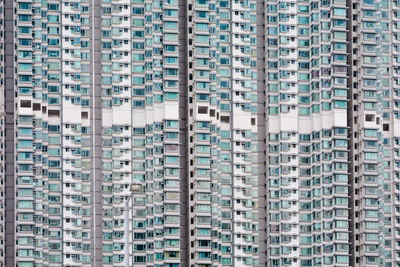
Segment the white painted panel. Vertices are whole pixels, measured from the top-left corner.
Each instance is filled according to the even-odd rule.
[[[292,112],[288,113],[282,113],[280,116],[280,131],[298,131],[299,129],[299,125],[298,121],[300,118],[291,114]]]
[[[325,129],[332,128],[332,127],[334,123],[334,112],[322,112],[322,118],[321,120],[322,124],[322,128]]]
[[[18,112],[19,115],[31,115],[33,114],[32,107],[28,108],[23,108],[19,107]]]
[[[202,114],[196,113],[194,119],[197,121],[209,121],[210,119],[209,114]]]
[[[62,112],[63,122],[66,123],[81,123],[81,109],[76,107],[67,107],[63,106]]]
[[[279,117],[275,116],[270,116],[266,126],[268,128],[269,132],[274,133],[278,133],[280,130],[280,122]]]
[[[120,108],[114,108],[113,111],[113,124],[116,125],[127,125],[131,124],[131,113],[130,109]]]
[[[230,131],[231,129],[230,124],[226,123],[220,123],[219,125],[221,130],[224,131],[224,130],[226,131]]]
[[[347,125],[347,110],[335,110],[335,122],[334,126],[339,127],[346,127]]]
[[[146,106],[145,111],[145,123],[148,124],[153,124],[155,120],[154,114],[155,110],[154,112],[154,107],[152,106]]]
[[[113,114],[111,109],[102,109],[102,126],[105,127],[112,127],[113,120],[112,119]]]
[[[154,117],[154,121],[156,122],[160,122],[164,120],[165,116],[165,110],[163,106],[159,105],[158,105],[154,107],[154,113],[153,111]]]
[[[323,117],[319,114],[317,114],[312,116],[312,124],[313,130],[311,131],[321,130],[322,128],[322,122],[321,117]]]
[[[400,136],[400,120],[398,120],[396,119],[393,124],[394,137],[395,136]]]
[[[164,102],[165,108],[165,119],[170,120],[178,120],[179,118],[179,105],[177,101],[166,101]]]
[[[230,117],[230,118],[232,121],[233,125],[233,129],[240,129],[247,130],[251,130],[251,113],[245,111],[240,107],[233,106],[232,109],[232,114]]]
[[[48,124],[60,124],[60,118],[56,117],[49,117],[48,120]],[[80,121],[79,123],[81,123]]]
[[[300,133],[307,134],[311,133],[314,129],[314,122],[312,118],[313,117],[309,117],[299,116],[298,121],[298,132]]]
[[[251,130],[251,117],[247,114],[235,114],[237,115],[233,115],[233,129]],[[232,115],[231,118],[232,120]]]
[[[132,127],[145,127],[146,123],[146,117],[145,110],[139,109],[132,109],[132,113],[131,111],[132,117]]]

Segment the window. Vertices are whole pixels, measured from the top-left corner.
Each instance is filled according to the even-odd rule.
[[[334,8],[333,10],[333,14],[339,16],[346,16],[346,9],[344,8]]]

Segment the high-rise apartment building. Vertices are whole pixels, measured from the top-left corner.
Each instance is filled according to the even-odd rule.
[[[400,121],[399,52],[399,21],[400,1],[369,1],[365,0],[361,3],[353,3],[349,9],[352,22],[352,35],[349,41],[350,45],[348,49],[350,70],[348,75],[349,99],[349,110],[351,131],[350,142],[352,146],[350,150],[351,160],[350,176],[352,180],[349,185],[353,187],[352,198],[350,205],[353,217],[350,231],[353,233],[350,240],[352,244],[351,251],[353,258],[352,264],[363,266],[400,266],[400,255],[399,251],[400,239],[400,208],[399,204],[400,196]]]
[[[350,201],[349,192],[353,189],[349,182],[349,135],[352,131],[348,124],[348,95],[350,91],[347,85],[348,76],[348,49],[347,24],[352,22],[347,19],[347,3],[342,0],[330,1],[269,1],[265,6],[265,34],[266,38],[265,57],[266,127],[266,211],[266,250],[268,266],[350,266],[350,216],[349,207]]]
[[[187,62],[188,140],[188,165],[189,227],[190,262],[187,266],[258,266],[258,200],[257,123],[257,82],[256,1],[207,1],[199,0],[188,3],[187,10]]]
[[[399,78],[400,2],[396,0],[306,0],[63,0],[4,0],[0,5],[0,266],[34,267],[123,266],[173,267],[272,266],[367,266],[400,267],[400,91]],[[139,184],[141,189],[130,193],[131,184]]]
[[[266,261],[267,266],[400,266],[399,249],[399,149],[400,134],[398,72],[398,15],[399,3],[395,1],[364,1],[323,0],[319,1],[270,1],[265,4],[265,40],[266,144],[266,200]]]

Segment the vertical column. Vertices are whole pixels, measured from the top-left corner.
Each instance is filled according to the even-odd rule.
[[[390,34],[392,43],[391,58],[391,74],[390,81],[392,82],[391,97],[391,101],[393,110],[391,114],[394,114],[391,118],[392,122],[389,124],[393,127],[390,130],[393,137],[393,159],[394,163],[392,166],[392,175],[391,180],[393,196],[391,200],[392,204],[392,223],[393,227],[392,229],[393,241],[392,239],[393,251],[392,256],[393,262],[393,266],[400,266],[400,231],[396,230],[400,228],[400,150],[400,74],[397,70],[400,65],[400,29],[399,25],[400,19],[400,1],[393,1],[390,6],[391,10],[390,15],[391,22],[393,26],[390,27]]]
[[[188,85],[187,76],[188,56],[187,41],[188,43],[187,26],[187,21],[188,17],[187,12],[187,5],[188,1],[184,0],[179,0],[178,4],[179,30],[179,75],[179,125],[180,133],[179,140],[181,140],[179,149],[180,149],[180,199],[180,245],[181,253],[180,258],[181,266],[189,266],[190,251],[189,234],[189,176],[188,169],[189,161],[188,156],[189,138],[188,103]]]
[[[93,157],[92,166],[92,177],[91,177],[93,185],[92,189],[93,217],[93,234],[92,238],[93,242],[93,259],[94,266],[102,266],[103,262],[103,257],[102,253],[103,249],[103,234],[102,229],[103,221],[102,216],[103,212],[102,201],[103,203],[102,192],[102,131],[101,133],[102,125],[101,87],[101,79],[102,75],[101,64],[101,9],[100,0],[91,0],[91,8],[92,14],[91,19],[92,23],[91,27],[92,35],[91,41],[92,49],[90,57],[91,59],[92,82],[91,87],[92,92],[91,101],[91,110],[92,152]]]
[[[4,3],[4,53],[5,87],[5,110],[6,114],[5,119],[5,266],[13,266],[15,263],[15,161],[14,148],[15,150],[14,135],[15,131],[14,122],[14,26],[14,20],[13,16],[14,12],[14,1],[10,0],[6,0]]]
[[[5,208],[4,210],[5,205],[4,200],[5,202],[5,156],[6,152],[5,145],[5,97],[5,78],[4,67],[5,69],[4,60],[5,55],[4,52],[4,44],[5,46],[4,38],[4,7],[5,1],[0,1],[0,8],[1,10],[0,15],[0,19],[3,23],[1,23],[0,28],[0,149],[0,183],[1,181],[0,190],[0,206],[3,207],[0,211],[0,266],[4,266],[5,254],[4,250],[5,246]]]
[[[265,8],[265,1],[261,0],[257,0],[257,44],[257,114],[258,148],[257,156],[258,160],[258,194],[259,208],[258,206],[259,214],[258,226],[259,236],[259,266],[266,266],[267,262],[267,254],[268,252],[265,241],[267,237],[266,232],[266,216],[268,216],[266,212],[266,182],[266,158],[267,154],[266,147],[266,129],[267,125],[266,116],[265,72],[266,71],[265,60],[265,22],[264,10]]]
[[[349,149],[349,153],[348,158],[353,159],[355,154],[354,140],[352,137],[354,134],[354,117],[353,113],[355,112],[353,107],[357,100],[353,99],[353,90],[354,92],[352,72],[353,68],[353,63],[357,56],[350,52],[353,51],[353,47],[357,47],[357,42],[355,43],[353,37],[352,28],[357,22],[352,19],[348,21],[347,28],[347,40],[350,40],[347,44],[347,49],[349,66],[347,68],[347,82],[350,86],[349,88],[349,92],[347,96],[348,103],[347,114],[347,124],[349,131],[348,130]],[[351,203],[349,209],[350,214],[349,219],[349,256],[350,254],[349,263],[351,266],[355,266],[355,261],[356,257],[354,253],[356,245],[356,231],[355,224],[356,206],[354,205],[355,201],[355,194],[354,194],[356,185],[354,182],[354,177],[353,173],[354,167],[354,161],[349,159],[349,174],[348,180],[349,192],[349,202]],[[348,7],[347,12],[347,17],[351,19],[356,11],[354,8],[352,0],[346,0],[346,6]]]

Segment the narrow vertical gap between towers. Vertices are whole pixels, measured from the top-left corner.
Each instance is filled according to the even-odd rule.
[[[267,266],[267,251],[265,243],[266,237],[266,169],[266,142],[265,144],[266,136],[266,119],[265,92],[266,88],[265,81],[265,27],[264,0],[256,0],[257,12],[256,14],[257,18],[257,117],[258,139],[258,149],[257,153],[258,161],[258,200],[259,206],[258,210],[259,214],[258,226],[259,238],[259,266]]]
[[[189,196],[188,192],[189,182],[188,168],[189,164],[188,151],[188,133],[189,129],[188,124],[188,97],[187,66],[188,56],[187,25],[187,7],[188,3],[187,0],[179,0],[178,3],[179,31],[179,105],[179,130],[180,128],[179,137],[180,143],[179,147],[180,155],[180,171],[179,175],[180,179],[180,246],[181,249],[180,256],[182,266],[189,266],[189,206]]]
[[[15,134],[14,111],[14,50],[14,17],[14,0],[4,0],[4,50],[5,56],[4,60],[5,68],[5,89],[4,93],[5,109],[5,227],[5,266],[15,266],[15,142],[14,138]]]
[[[348,81],[347,82],[348,91],[347,98],[348,102],[347,111],[347,119],[348,135],[349,147],[354,148],[353,141],[353,93],[352,68],[353,64],[352,49],[353,49],[352,44],[352,0],[346,0],[347,8],[347,28],[347,55],[348,53],[347,61],[348,65],[347,70]],[[349,243],[350,257],[349,266],[355,266],[354,245],[355,240],[354,229],[354,218],[355,214],[354,205],[350,204],[349,209],[350,207],[349,222],[350,220],[349,229]],[[353,160],[353,149],[349,149],[348,162],[350,171],[348,180],[350,203],[354,203],[354,173]]]
[[[93,206],[92,237],[92,266],[103,266],[103,228],[102,183],[102,128],[102,118],[101,95],[101,10],[101,5],[100,0],[91,0],[91,29],[92,33],[91,38],[91,73],[92,77],[91,86],[92,91],[91,100],[91,128],[92,138],[91,142],[92,146],[92,161],[91,165],[92,171],[92,200]]]

